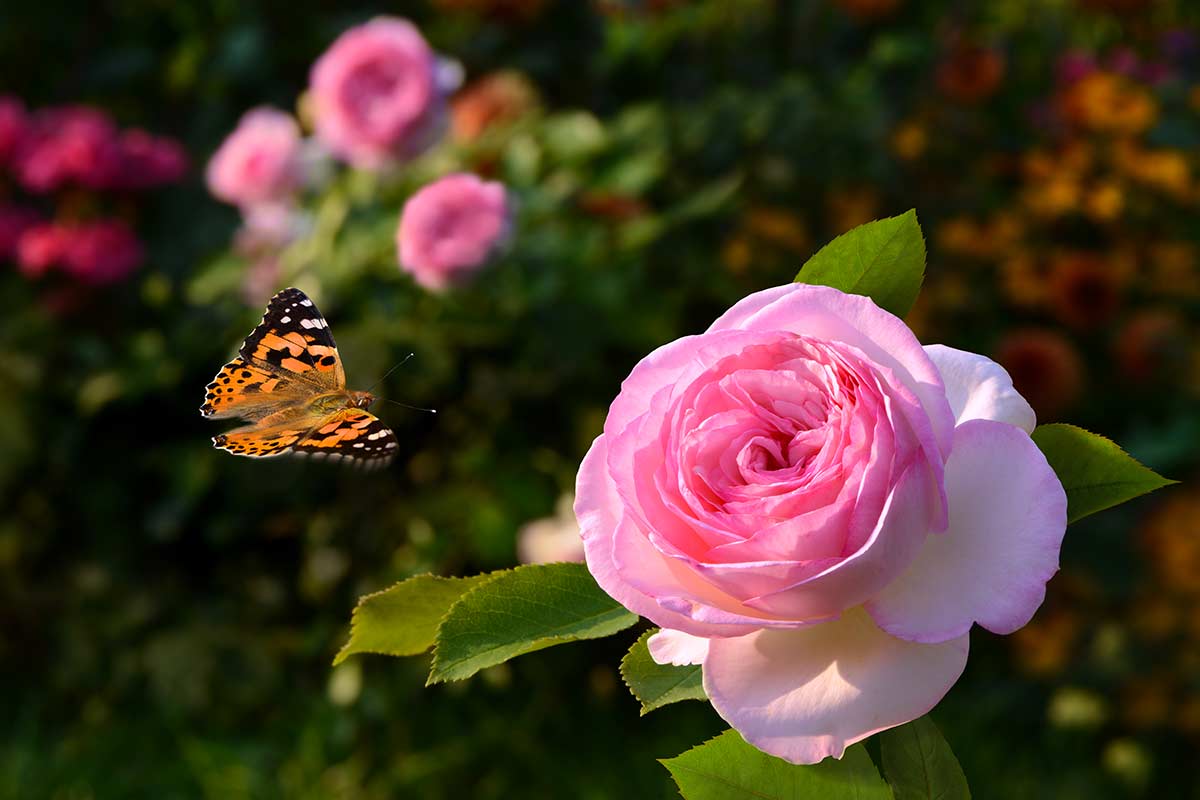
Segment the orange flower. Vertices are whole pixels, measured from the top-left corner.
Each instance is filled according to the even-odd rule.
[[[1158,115],[1157,103],[1146,90],[1124,77],[1109,72],[1097,71],[1068,86],[1060,98],[1061,113],[1072,123],[1096,132],[1118,135],[1137,135],[1143,133],[1153,125]]]
[[[1200,493],[1193,491],[1177,491],[1171,494],[1144,523],[1141,530],[1141,540],[1159,584],[1163,589],[1191,596],[1200,595]]]
[[[1038,676],[1050,676],[1060,673],[1069,664],[1080,629],[1079,620],[1070,612],[1059,610],[1044,611],[1010,637],[1017,663],[1025,672]]]
[[[908,120],[900,124],[893,132],[891,138],[891,148],[898,158],[908,161],[919,159],[926,151],[928,144],[928,134],[924,125],[917,120]]]
[[[745,226],[750,233],[784,249],[796,253],[806,253],[812,248],[812,242],[803,220],[793,212],[784,209],[762,206],[749,209],[746,215]]]
[[[1167,149],[1144,149],[1132,144],[1127,144],[1115,150],[1114,159],[1117,167],[1134,180],[1182,201],[1187,200],[1192,188],[1190,164],[1184,154],[1178,151]]]
[[[1052,330],[1026,329],[1011,333],[999,343],[995,351],[995,358],[1012,376],[1015,388],[1025,397],[1034,409],[1040,421],[1049,421],[1055,419],[1078,399],[1084,384],[1084,367],[1080,356],[1073,345],[1060,334]]]
[[[1038,307],[1045,303],[1048,294],[1045,270],[1040,262],[1029,252],[1018,250],[1010,256],[1004,259],[1000,266],[1002,287],[1009,300],[1017,305],[1027,307]]]
[[[521,73],[513,71],[502,71],[485,76],[468,86],[455,97],[451,106],[451,129],[454,137],[460,141],[469,142],[478,138],[490,128],[510,124],[536,108],[539,102],[536,89]]]
[[[1085,211],[1090,218],[1097,222],[1110,222],[1119,217],[1124,209],[1125,203],[1124,193],[1119,183],[1111,180],[1104,180],[1096,183],[1087,192],[1084,203]]]

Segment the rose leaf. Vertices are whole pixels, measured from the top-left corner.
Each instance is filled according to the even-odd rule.
[[[1072,523],[1091,514],[1117,505],[1139,496],[1177,482],[1163,477],[1141,464],[1109,439],[1071,425],[1057,423],[1038,426],[1031,435],[1064,486],[1068,501],[1068,522]]]
[[[867,296],[884,309],[902,318],[911,309],[920,291],[925,271],[926,249],[923,235],[914,209],[904,214],[867,223],[854,228],[831,241],[806,262],[796,277],[796,282],[828,286],[850,293]]]
[[[647,641],[658,629],[651,629],[643,634],[634,644],[623,658],[620,667],[621,676],[633,695],[641,704],[642,715],[668,704],[685,700],[707,700],[702,684],[702,670],[700,665],[675,666],[670,664],[662,665],[655,662],[649,652]]]
[[[674,758],[659,760],[670,772],[685,800],[808,800],[890,800],[892,793],[861,744],[847,748],[841,761],[829,757],[818,764],[807,766],[795,765],[762,752],[745,742],[736,731],[730,730]]]
[[[490,576],[480,575],[467,578],[449,578],[430,575],[421,575],[400,582],[387,589],[361,597],[352,614],[350,638],[334,658],[335,666],[353,654],[374,653],[397,656],[417,655],[427,650],[434,644],[438,625],[451,606],[466,592]]]
[[[970,800],[970,793],[965,776],[951,749],[932,720],[925,716],[907,724],[887,731],[880,735],[881,757],[884,771],[897,800]]]
[[[606,594],[596,583],[582,563],[555,563],[523,566],[501,572],[475,586],[452,605],[438,627],[433,661],[427,684],[464,679],[485,668],[502,663],[516,656],[564,642],[608,636],[635,624],[638,618]]]

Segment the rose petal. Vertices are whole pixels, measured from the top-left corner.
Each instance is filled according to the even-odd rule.
[[[701,664],[707,655],[710,639],[694,636],[682,631],[663,629],[651,636],[647,642],[648,649],[653,660],[660,665],[672,664],[678,666]]]
[[[1029,436],[1011,425],[987,420],[973,420],[957,427],[954,447],[946,468],[946,485],[950,508],[950,526],[943,535],[928,537],[921,551],[908,570],[866,605],[878,625],[892,635],[919,642],[941,642],[966,633],[973,621],[994,632],[1007,635],[1025,625],[1043,601],[1046,581],[1057,571],[1060,549],[1066,525],[1066,497],[1061,483]]]
[[[879,630],[864,611],[855,608],[837,621],[795,631],[765,630],[735,639],[712,639],[703,668],[705,690],[717,712],[753,746],[796,764],[813,764],[831,755],[840,758],[848,745],[888,728],[908,722],[928,712],[940,700],[963,672],[968,655],[968,636],[940,644],[919,644],[896,639]]]
[[[1029,433],[1036,427],[1036,416],[1030,405],[1014,388],[1011,377],[1001,365],[983,356],[941,345],[928,345],[924,349],[939,370],[946,388],[947,398],[958,425],[973,419],[989,419],[1014,425]]]

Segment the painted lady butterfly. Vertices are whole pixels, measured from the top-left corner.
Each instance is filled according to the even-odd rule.
[[[300,289],[288,288],[272,297],[262,320],[241,346],[238,357],[226,364],[208,386],[201,415],[215,419],[239,417],[251,423],[213,438],[214,447],[247,457],[269,457],[287,454],[343,460],[368,467],[382,467],[391,461],[398,446],[395,434],[367,409],[376,399],[368,392],[346,390],[344,369],[328,325],[311,300]]]

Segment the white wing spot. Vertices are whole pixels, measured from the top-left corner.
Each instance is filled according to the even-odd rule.
[[[279,319],[281,323],[289,323],[291,320],[290,316],[283,316]]]

